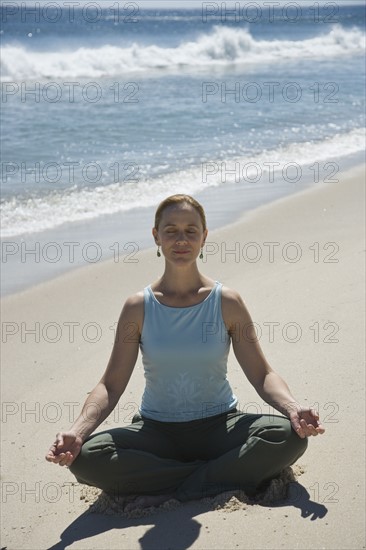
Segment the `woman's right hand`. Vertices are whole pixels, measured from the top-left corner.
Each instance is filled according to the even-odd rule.
[[[45,457],[46,461],[52,462],[61,466],[70,466],[80,452],[83,442],[81,437],[72,431],[67,432],[61,432],[57,433],[55,442],[51,446]]]

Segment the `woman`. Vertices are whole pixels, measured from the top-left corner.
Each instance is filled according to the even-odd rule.
[[[203,207],[190,195],[178,194],[166,198],[158,207],[152,232],[158,248],[156,256],[165,256],[165,271],[158,280],[126,300],[119,319],[117,333],[110,359],[104,374],[85,402],[81,413],[69,431],[58,434],[46,457],[48,461],[70,468],[78,481],[118,495],[141,495],[133,501],[136,506],[156,504],[173,497],[182,502],[230,490],[241,489],[251,496],[303,454],[307,446],[307,438],[324,432],[317,413],[308,407],[302,407],[293,397],[286,383],[268,364],[259,345],[250,315],[239,293],[203,275],[197,267],[196,259],[203,256],[203,248],[208,233]],[[126,388],[141,348],[146,384],[140,408],[129,426],[112,429],[91,435],[113,410]],[[260,397],[282,415],[247,414],[236,410],[237,400],[226,377],[227,358],[231,342],[240,366]]]

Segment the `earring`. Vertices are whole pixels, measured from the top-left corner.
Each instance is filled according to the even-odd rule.
[[[161,257],[161,254],[159,249],[160,247],[160,245],[158,245],[157,254],[158,257]]]
[[[199,257],[202,261],[203,257],[203,248],[201,248],[201,252],[199,256]]]

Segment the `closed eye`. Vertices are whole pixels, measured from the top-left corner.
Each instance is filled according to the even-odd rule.
[[[196,233],[196,230],[192,229],[194,230],[188,230],[187,233]],[[167,232],[168,234],[175,233],[175,231],[173,230],[168,230]]]

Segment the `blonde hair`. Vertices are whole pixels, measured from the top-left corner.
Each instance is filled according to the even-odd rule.
[[[164,209],[171,205],[183,204],[185,203],[191,205],[197,211],[200,216],[203,227],[203,230],[206,230],[206,219],[204,210],[201,204],[195,199],[191,196],[186,194],[176,194],[169,196],[165,199],[159,204],[155,214],[155,228],[157,231],[159,226]]]

